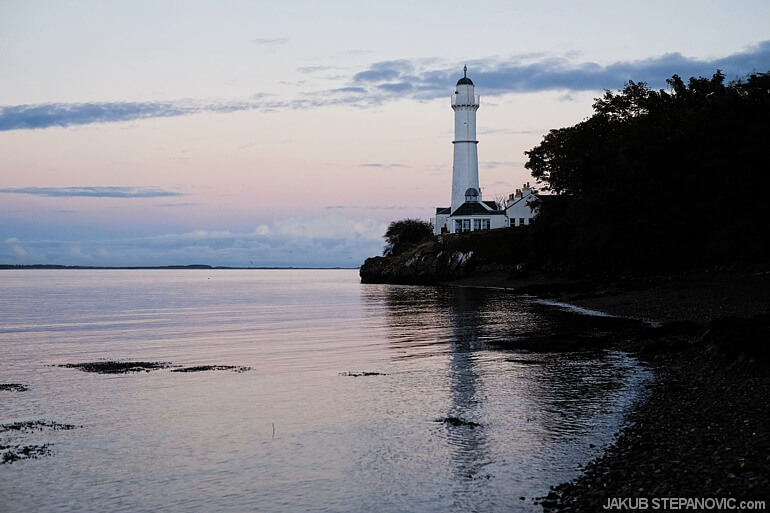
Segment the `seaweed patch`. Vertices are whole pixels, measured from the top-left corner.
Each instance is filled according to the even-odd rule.
[[[36,459],[43,456],[48,456],[52,454],[50,447],[50,444],[34,445],[22,445],[6,446],[0,444],[0,464],[9,464],[19,460],[28,459]]]
[[[15,431],[26,433],[31,433],[37,431],[43,431],[44,429],[61,430],[70,430],[75,429],[79,426],[68,424],[64,424],[51,421],[39,420],[31,421],[17,422],[5,424],[0,424],[0,433]]]
[[[75,363],[56,365],[59,367],[79,369],[84,372],[89,372],[103,374],[120,374],[142,372],[147,372],[168,368],[173,365],[168,362],[154,362],[132,361],[120,362],[122,361],[102,361],[98,362]]]
[[[22,443],[5,445],[5,443],[0,443],[0,464],[9,464],[19,460],[32,459],[36,459],[45,456],[49,456],[53,454],[51,448],[52,444],[47,443],[39,444],[26,444]],[[10,437],[14,438],[18,436],[17,434],[29,434],[48,429],[56,431],[60,431],[76,429],[78,426],[43,420],[37,420],[33,421],[28,421],[0,424],[0,433],[9,433]]]
[[[388,374],[377,372],[357,372],[347,371],[349,372],[343,372],[338,374],[341,376],[355,377],[374,376],[383,376]]]
[[[171,372],[181,372],[185,373],[194,372],[217,371],[223,370],[227,370],[239,373],[247,372],[253,369],[251,367],[243,366],[219,365],[202,365],[200,366],[196,366],[176,368],[172,369]]]
[[[446,424],[457,427],[461,426],[465,426],[471,429],[482,426],[480,424],[472,421],[467,420],[452,416],[442,418],[438,419],[434,422],[438,422]]]
[[[22,392],[28,390],[28,386],[23,384],[13,383],[0,383],[0,391],[9,391]]]

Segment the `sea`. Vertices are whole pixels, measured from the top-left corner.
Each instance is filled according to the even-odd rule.
[[[22,458],[0,463],[0,510],[4,512],[481,512],[542,511],[534,499],[547,495],[550,487],[579,476],[581,468],[609,445],[651,380],[651,370],[619,351],[568,352],[513,350],[511,341],[538,340],[549,334],[620,336],[619,320],[490,289],[361,284],[356,270],[271,270],[167,269],[127,270],[0,270],[0,383],[19,386],[0,388],[0,455],[13,451]],[[145,362],[164,364],[157,367],[116,374],[92,372],[80,363]]]

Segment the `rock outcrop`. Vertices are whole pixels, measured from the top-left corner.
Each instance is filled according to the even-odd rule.
[[[368,258],[360,268],[361,283],[429,284],[436,282],[461,278],[470,273],[474,267],[473,251],[441,250],[437,251],[419,252],[407,258],[379,257]]]
[[[475,274],[506,270],[516,273],[530,258],[529,227],[524,228],[508,228],[451,235],[442,235],[413,247],[399,254],[385,257],[373,257],[366,260],[360,269],[361,282],[368,283],[426,284],[456,280]]]

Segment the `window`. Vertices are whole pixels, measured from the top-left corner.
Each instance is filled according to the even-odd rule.
[[[525,218],[519,218],[519,222],[517,226],[523,226],[525,223]]]
[[[467,232],[471,230],[471,219],[459,219],[455,221],[455,233]]]
[[[473,229],[474,231],[478,231],[482,229],[481,226],[481,219],[474,219],[473,222]]]

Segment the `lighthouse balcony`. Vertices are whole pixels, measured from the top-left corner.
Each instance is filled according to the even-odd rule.
[[[466,106],[471,107],[479,107],[479,95],[473,95],[473,98],[469,95],[464,95],[456,94],[451,96],[451,104],[453,108],[458,107],[462,107]]]

